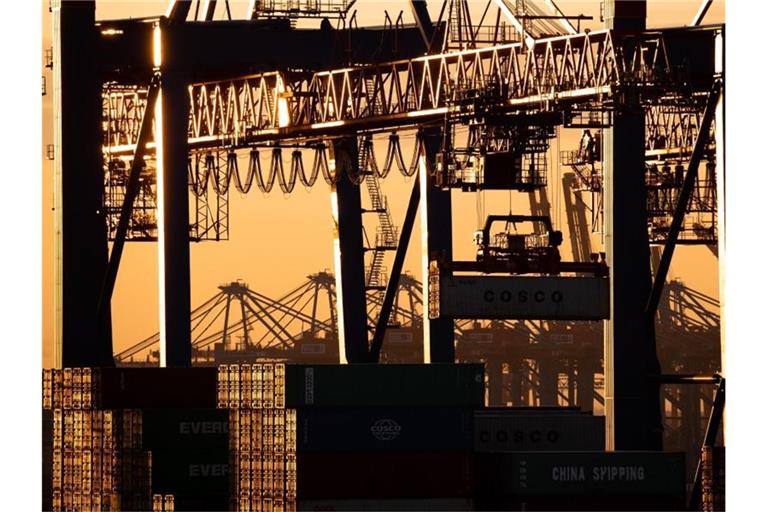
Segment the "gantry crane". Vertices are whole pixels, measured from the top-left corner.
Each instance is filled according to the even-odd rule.
[[[260,171],[251,173],[260,186],[289,190],[299,177],[299,158],[285,177],[281,151],[286,145],[313,150],[326,162],[334,193],[337,250],[336,261],[341,359],[351,362],[378,359],[418,205],[422,207],[423,252],[451,262],[450,187],[479,188],[487,183],[476,179],[471,187],[455,177],[466,160],[491,177],[494,158],[529,175],[497,186],[525,190],[536,185],[536,155],[544,150],[554,127],[597,112],[608,120],[602,151],[606,250],[613,299],[606,328],[606,405],[611,424],[611,448],[656,447],[659,442],[658,385],[647,377],[659,373],[652,325],[671,256],[677,242],[714,117],[721,107],[722,76],[715,49],[722,40],[722,27],[646,31],[644,2],[609,1],[605,30],[578,32],[561,12],[548,22],[546,13],[512,11],[510,2],[492,2],[512,25],[520,41],[503,41],[498,31],[482,45],[479,31],[453,31],[451,15],[444,23],[432,24],[424,2],[411,2],[418,24],[394,46],[392,31],[336,30],[324,22],[319,30],[294,29],[288,19],[261,19],[250,9],[247,23],[221,22],[185,23],[191,4],[174,1],[166,17],[141,23],[122,20],[94,23],[92,5],[57,7],[57,49],[66,70],[57,76],[62,112],[57,133],[66,150],[57,166],[65,208],[58,208],[63,243],[57,282],[62,286],[62,276],[79,281],[77,291],[70,285],[63,286],[63,354],[58,358],[66,364],[109,364],[109,303],[122,250],[129,228],[146,156],[155,156],[157,237],[161,244],[161,293],[165,297],[160,347],[161,364],[184,366],[191,361],[187,193],[190,184],[200,183],[197,167],[190,171],[190,154],[217,152],[235,153],[269,147],[273,155],[267,180]],[[418,171],[370,348],[366,337],[365,280],[359,183],[360,145],[356,137],[409,128],[419,130],[416,157]],[[686,91],[700,98],[705,107],[666,238],[660,270],[652,286],[648,260],[644,119],[646,110]],[[127,176],[110,259],[97,170],[102,157],[117,170],[123,160]],[[424,322],[424,361],[454,361],[452,319],[440,311]],[[245,188],[234,166],[214,164],[216,197],[221,197],[234,179]],[[246,36],[255,48],[280,38],[273,54],[258,58],[237,44]],[[458,146],[451,129],[460,123],[469,126],[470,144]],[[99,60],[82,58],[75,49],[83,42],[100,47]],[[439,280],[426,285],[423,301],[433,300]],[[104,102],[109,105],[102,132],[97,128]],[[364,53],[374,40],[388,50]],[[461,12],[467,2],[449,2],[451,12]],[[691,61],[689,49],[692,45],[706,49]],[[71,201],[85,191],[93,191],[84,202]],[[85,247],[85,253],[76,264],[72,255]],[[76,124],[92,127],[74,136]],[[80,105],[83,94],[94,101]],[[685,63],[689,74],[676,72]]]

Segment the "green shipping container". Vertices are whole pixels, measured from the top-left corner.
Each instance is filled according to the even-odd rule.
[[[482,364],[350,364],[346,365],[287,365],[286,370],[286,408],[367,406],[376,407],[460,407],[481,408],[484,404],[484,369]]]
[[[685,464],[684,453],[647,452],[497,452],[476,454],[475,465],[475,480],[478,494],[484,496],[496,496],[567,495],[571,496],[588,495],[596,496],[600,495],[685,496]]]

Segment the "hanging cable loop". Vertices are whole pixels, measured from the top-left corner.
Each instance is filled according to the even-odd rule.
[[[270,192],[273,188],[276,176],[274,166],[270,164],[270,172],[267,180],[265,181],[263,176],[262,167],[260,163],[260,159],[257,151],[254,150],[251,154],[256,153],[256,172],[255,174],[256,178],[257,186],[261,192],[266,194]]]

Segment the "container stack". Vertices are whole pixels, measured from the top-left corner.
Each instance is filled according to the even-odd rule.
[[[51,411],[50,418],[50,443],[43,444],[51,453],[44,453],[44,460],[50,461],[50,483],[51,510],[135,510],[149,508],[151,456],[142,449],[142,412],[134,409],[100,409],[99,373],[89,368],[67,368],[62,370],[43,370],[43,409]]]
[[[174,496],[172,495],[153,494],[152,499],[152,512],[174,512],[175,508],[174,501]]]
[[[702,488],[702,505],[701,510],[704,512],[721,512],[725,510],[725,447],[719,447],[705,446],[702,450],[702,454],[701,458],[702,464]]]
[[[353,365],[291,365],[287,367],[287,406],[297,408],[298,510],[472,510],[473,411],[483,406],[484,390],[483,366],[443,364],[421,365],[378,365],[357,364]]]
[[[230,509],[239,511],[268,512],[296,511],[297,468],[296,459],[296,410],[285,408],[285,365],[279,364],[248,364],[219,366],[217,384],[218,408],[229,410],[230,495]]]

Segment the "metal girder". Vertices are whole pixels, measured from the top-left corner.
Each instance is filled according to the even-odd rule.
[[[410,0],[409,4],[414,18],[425,45],[427,52],[430,52],[435,31],[429,13],[426,0]]]
[[[171,0],[167,9],[166,13],[166,17],[172,20],[180,22],[184,22],[188,15],[191,8],[192,0]]]
[[[370,349],[370,356],[371,362],[378,362],[386,331],[395,297],[398,292],[401,273],[420,201],[420,179],[418,174],[415,179],[403,223],[399,241],[389,277],[387,286],[375,328]]]
[[[233,79],[253,73],[290,69],[308,72],[344,67],[351,61],[361,65],[418,57],[424,55],[424,43],[416,24],[401,25],[395,30],[385,27],[325,29],[292,28],[288,19],[266,19],[252,20],[240,19],[236,20],[213,20],[179,23],[179,37],[183,39],[185,51],[179,56],[179,63],[189,74],[193,82]],[[148,82],[153,72],[152,55],[152,19],[99,20],[97,28],[98,65],[106,80],[124,84],[142,84]],[[269,52],[259,51],[260,48],[269,48]]]
[[[702,0],[700,5],[689,26],[699,26],[702,22],[713,2],[713,0]]]
[[[710,126],[713,120],[722,89],[722,82],[718,77],[714,82],[710,93],[685,177],[680,193],[659,266],[645,310],[646,315],[649,321],[654,318],[668,273],[675,247],[681,230],[682,224],[693,189],[701,159],[706,145],[710,137]]]
[[[530,50],[520,43],[443,54],[382,64],[313,73],[272,72],[247,76],[240,79],[193,84],[190,88],[191,113],[188,142],[192,148],[213,147],[226,143],[235,148],[270,140],[338,135],[355,131],[411,126],[442,120],[464,90],[485,88],[490,81],[508,85],[498,100],[499,109],[521,110],[539,108],[542,102],[551,101],[563,104],[595,99],[612,92],[617,85],[649,86],[669,73],[662,35],[658,33],[641,35],[626,44],[622,52],[615,51],[610,30],[537,40]],[[106,148],[114,154],[130,154],[136,137],[135,128],[116,127],[125,143]]]

